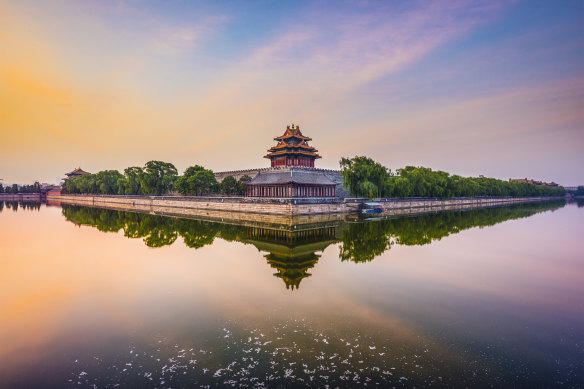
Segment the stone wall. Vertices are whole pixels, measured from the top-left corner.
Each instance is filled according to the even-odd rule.
[[[89,195],[48,195],[47,200],[53,203],[75,204],[102,207],[112,206],[121,209],[181,216],[200,216],[221,217],[221,212],[226,218],[228,213],[237,213],[279,215],[285,217],[304,215],[332,214],[357,213],[362,205],[363,200],[349,200],[345,202],[331,201],[327,202],[303,203],[288,199],[264,199],[260,200],[247,198],[194,197],[172,196],[121,196]],[[428,210],[464,209],[548,200],[549,198],[536,197],[518,198],[461,198],[444,200],[438,199],[388,199],[380,201],[384,213],[407,214],[409,210],[414,210],[418,213]]]
[[[175,211],[180,209],[180,214],[188,215],[191,209],[214,211],[232,212],[255,213],[277,215],[303,215],[337,213],[344,213],[358,210],[359,204],[345,204],[338,202],[330,202],[307,204],[295,204],[293,200],[253,200],[245,198],[200,197],[202,198],[174,196],[110,196],[88,195],[64,195],[56,196],[48,195],[47,200],[53,202],[97,206],[110,204],[119,206],[127,209],[138,208],[142,210],[154,210],[164,208]]]
[[[33,193],[29,194],[25,193],[14,194],[10,193],[1,193],[0,196],[0,201],[40,201],[41,199],[41,194],[39,193]]]
[[[458,208],[477,207],[481,207],[510,204],[530,202],[548,200],[557,198],[541,197],[523,197],[519,198],[507,197],[469,197],[465,198],[440,199],[438,198],[433,199],[423,198],[397,199],[382,199],[377,203],[381,204],[383,212],[399,209],[430,209],[438,207]]]

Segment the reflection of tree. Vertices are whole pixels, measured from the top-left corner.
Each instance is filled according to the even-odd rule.
[[[247,230],[245,226],[239,225],[227,224],[223,224],[220,228],[219,233],[220,237],[224,240],[231,242],[235,241],[242,242],[246,239],[246,232]]]
[[[39,202],[34,202],[27,201],[23,202],[20,202],[20,205],[21,209],[28,210],[36,210],[36,211],[40,210],[40,207],[41,203]]]
[[[383,223],[371,222],[363,223],[352,223],[348,225],[348,228],[343,231],[342,238],[342,243],[339,255],[342,261],[350,260],[354,262],[365,262],[370,261],[377,256],[382,254],[385,250],[389,249],[391,244],[389,235],[387,235]]]
[[[252,227],[121,211],[67,205],[63,206],[63,216],[77,225],[89,225],[106,232],[123,232],[127,238],[142,238],[148,247],[160,247],[172,244],[180,234],[187,246],[196,249],[212,244],[217,236],[228,241],[235,241],[253,245],[263,252],[268,264],[277,271],[273,275],[282,279],[288,289],[298,289],[300,282],[311,275],[309,271],[315,266],[320,257],[319,253],[331,244],[339,242],[337,234],[341,233],[340,259],[344,261],[367,262],[380,255],[394,244],[403,245],[424,245],[469,228],[490,226],[504,221],[527,217],[537,213],[558,208],[564,205],[564,201],[558,201],[463,211],[440,212],[421,216],[376,220],[345,224],[340,227],[309,228],[305,225],[296,229]],[[18,209],[18,202],[6,202],[5,207]]]
[[[183,238],[186,245],[192,248],[199,248],[213,243],[215,237],[219,229],[220,224],[211,222],[181,219],[176,219],[176,227],[178,231]]]
[[[391,244],[408,245],[424,245],[452,234],[474,227],[484,227],[494,225],[504,221],[528,217],[537,213],[559,208],[565,204],[562,200],[553,202],[535,203],[461,211],[440,212],[421,216],[386,219],[379,219],[361,223],[352,223],[343,231],[340,255],[341,260],[350,260],[356,262],[362,262],[369,261],[389,249]]]
[[[241,226],[230,226],[212,222],[168,217],[154,215],[70,205],[63,205],[63,215],[70,221],[78,225],[85,225],[94,227],[103,232],[116,232],[123,230],[124,236],[130,238],[142,238],[148,247],[160,247],[172,244],[179,235],[183,237],[185,244],[192,248],[199,248],[213,243],[215,237],[221,230],[221,235],[227,237],[231,234],[235,237],[244,235],[246,229]]]
[[[63,206],[62,212],[66,219],[71,221],[77,225],[88,225],[94,227],[103,232],[118,232],[124,225],[123,212],[76,206]]]
[[[7,201],[4,203],[7,209],[11,209],[16,212],[17,210],[18,212],[18,201]]]
[[[123,226],[124,236],[131,238],[142,238],[148,235],[149,231],[142,222],[146,217],[151,215],[147,215],[132,213],[125,213],[125,225]]]
[[[11,209],[17,212],[20,205],[20,209],[27,210],[36,210],[36,211],[40,210],[41,204],[40,202],[28,201],[0,201],[0,211],[1,213],[4,208],[6,205],[6,209]]]
[[[175,226],[175,219],[162,217],[156,215],[140,214],[128,212],[68,205],[63,207],[63,213],[67,220],[79,225],[87,225],[95,227],[100,231],[109,232],[117,232],[123,229],[125,237],[132,238],[142,238],[148,247],[160,247],[171,244],[176,240],[178,235]]]
[[[140,228],[145,232],[144,241],[148,247],[160,247],[172,244],[177,238],[178,234],[174,225],[176,220],[153,215],[144,215],[144,217],[140,224]]]

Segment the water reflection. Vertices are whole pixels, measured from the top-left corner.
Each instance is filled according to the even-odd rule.
[[[413,217],[383,218],[360,223],[351,223],[343,231],[340,259],[356,262],[369,262],[390,248],[393,244],[412,246],[424,245],[470,228],[491,226],[506,221],[528,217],[543,212],[559,209],[565,205],[565,201],[554,201],[542,203],[532,203],[509,206],[461,211],[440,212]]]
[[[365,220],[358,219],[348,223],[339,223],[335,226],[320,227],[313,224],[308,227],[298,226],[251,226],[163,216],[73,205],[63,205],[62,212],[66,219],[77,225],[92,226],[103,232],[114,232],[123,231],[124,236],[130,238],[141,238],[148,247],[161,247],[173,244],[180,235],[187,247],[196,249],[212,244],[216,238],[253,245],[262,252],[269,265],[277,271],[273,275],[282,279],[288,289],[299,289],[301,280],[312,275],[308,272],[315,266],[325,248],[334,243],[341,243],[339,257],[343,261],[351,261],[357,263],[371,261],[395,245],[424,245],[473,227],[484,227],[510,220],[528,217],[538,213],[557,209],[566,205],[562,200],[473,210],[440,212],[413,217],[381,218]]]
[[[295,232],[291,231],[273,230],[262,228],[246,227],[246,237],[242,242],[254,244],[261,251],[268,252],[265,257],[269,265],[277,271],[274,276],[281,278],[284,282],[287,289],[298,289],[301,280],[312,275],[308,271],[315,266],[321,256],[315,252],[321,252],[331,244],[337,242],[336,228],[332,227]]]
[[[41,206],[41,202],[34,202],[12,201],[0,201],[0,212],[3,212],[5,206],[7,210],[11,210],[17,212],[19,208],[23,210],[32,210],[39,211]]]
[[[449,239],[441,239],[473,227],[483,227],[563,207],[562,202],[369,220],[347,217],[347,221],[323,221],[280,225],[266,221],[242,224],[158,216],[150,214],[80,207],[23,207],[3,204],[0,219],[2,256],[0,278],[0,373],[5,387],[316,387],[582,387],[582,301],[582,211],[575,206],[485,230],[476,229]]]

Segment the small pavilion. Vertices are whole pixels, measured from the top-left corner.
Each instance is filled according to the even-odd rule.
[[[334,198],[336,194],[334,181],[330,179],[324,171],[314,168],[314,160],[321,158],[316,149],[307,144],[312,139],[301,134],[299,126],[289,125],[283,135],[275,138],[278,144],[270,149],[265,157],[271,161],[271,169],[261,171],[251,180],[247,184],[247,197],[285,198]]]
[[[75,169],[71,172],[67,173],[64,174],[67,176],[67,179],[78,177],[78,176],[92,174],[83,170],[80,167]]]

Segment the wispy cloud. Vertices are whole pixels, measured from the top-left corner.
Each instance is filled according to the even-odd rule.
[[[462,36],[474,27],[491,20],[502,7],[498,3],[490,2],[484,7],[458,2],[435,4],[421,4],[405,13],[395,12],[389,7],[381,8],[375,12],[353,14],[333,7],[308,9],[305,17],[286,22],[280,31],[276,31],[273,38],[263,45],[255,49],[222,73],[202,100],[197,102],[194,116],[200,117],[213,112],[216,117],[225,107],[245,125],[252,126],[259,116],[267,116],[277,111],[287,120],[292,116],[306,117],[319,111],[328,111],[350,96],[357,89],[396,74],[438,47]],[[217,142],[238,130],[231,120],[224,118],[214,122],[213,139]]]
[[[580,145],[584,143],[584,133],[582,129],[584,114],[578,107],[584,105],[584,78],[573,78],[563,81],[520,87],[473,97],[455,96],[439,103],[429,102],[401,105],[398,112],[392,111],[375,121],[362,123],[363,132],[376,135],[372,137],[359,137],[344,151],[350,155],[366,153],[394,168],[398,168],[408,164],[430,166],[465,175],[487,174],[502,178],[514,173],[522,176],[536,167],[540,178],[550,180],[557,179],[557,169],[551,161],[560,160],[577,162]]]
[[[219,26],[225,23],[230,19],[224,15],[222,16],[208,16],[194,22],[177,26],[161,19],[157,21],[157,27],[149,29],[148,33],[150,36],[148,46],[155,52],[162,54],[180,54],[193,49],[200,40],[209,35],[214,33]]]

